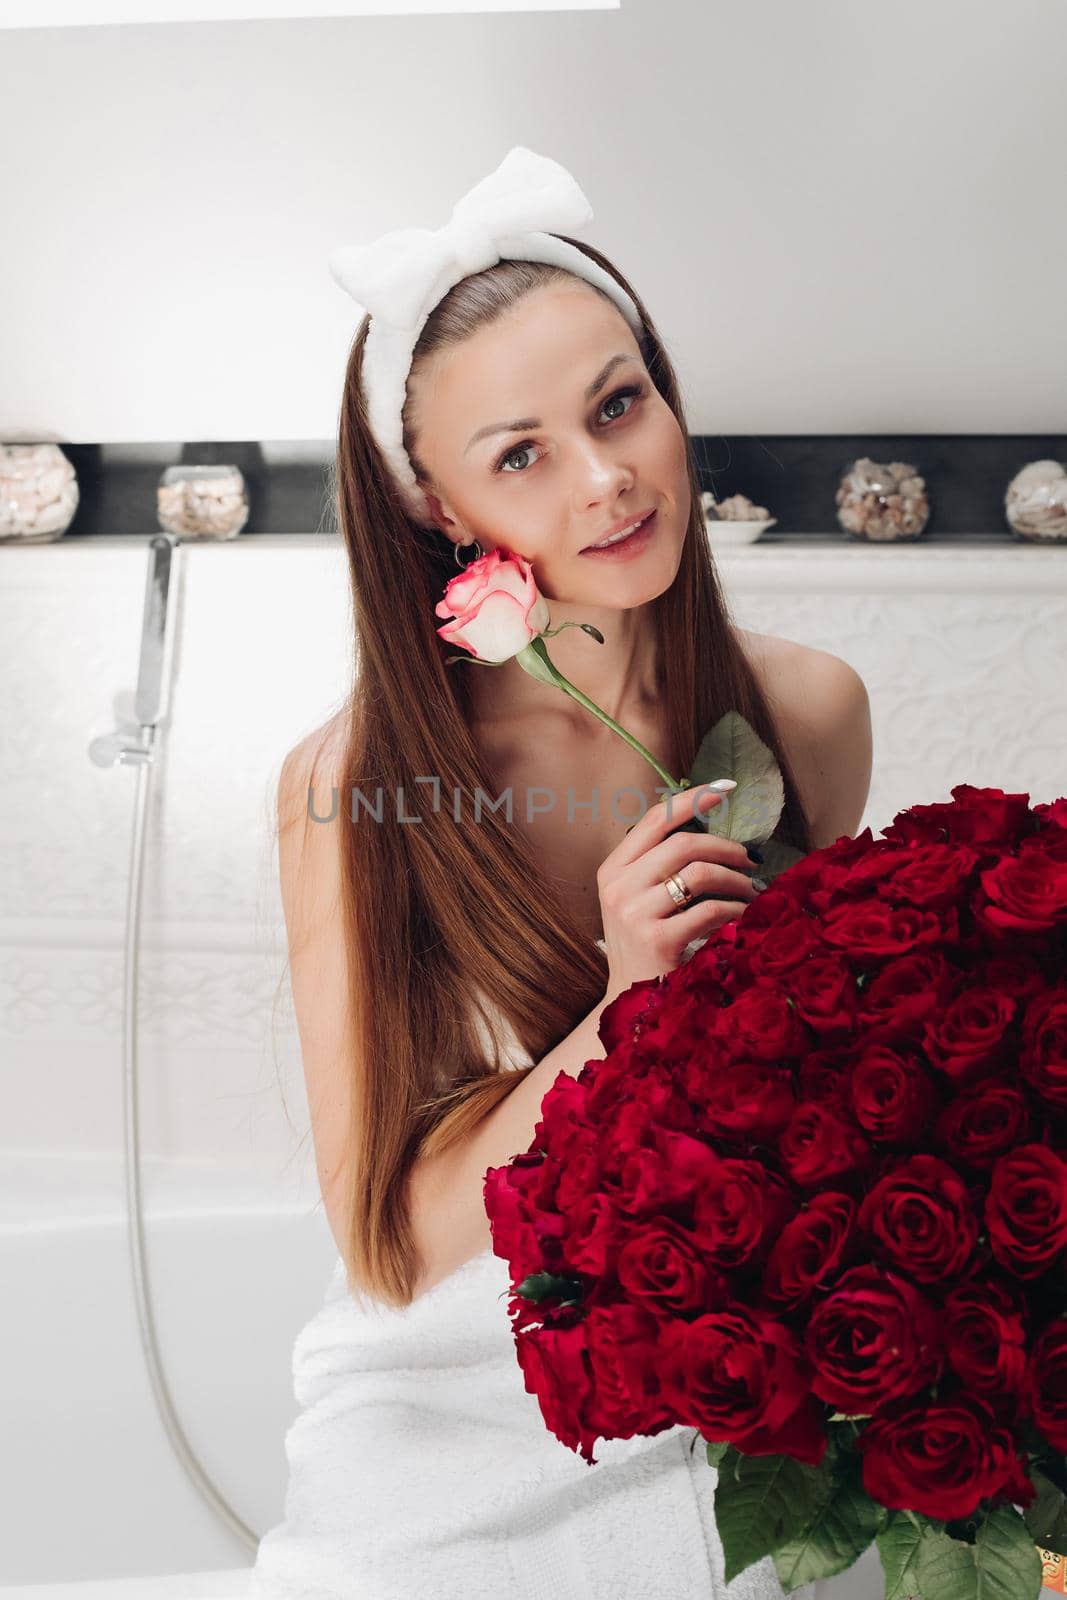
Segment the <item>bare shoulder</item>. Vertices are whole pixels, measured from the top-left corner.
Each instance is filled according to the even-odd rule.
[[[345,748],[348,724],[344,713],[338,712],[308,734],[289,750],[283,759],[278,784],[278,818],[280,830],[286,830],[307,813],[308,787],[324,792],[327,797],[330,786],[338,782]]]
[[[786,638],[737,630],[768,700],[795,771],[817,848],[833,842],[843,834],[855,835],[866,806],[872,770],[872,736],[869,697],[862,677],[849,663],[833,653]]]
[[[335,717],[296,744],[284,758],[278,785],[278,868],[289,953],[289,972],[319,1183],[327,1218],[339,1249],[343,1248],[347,1223],[343,1196],[351,1171],[351,1070],[356,1038],[342,910],[342,831],[330,814],[329,784],[338,781],[346,722]],[[314,813],[308,803],[310,786],[316,790]]]
[[[866,691],[862,678],[849,663],[831,652],[780,636],[736,629],[766,693],[807,722],[818,716],[828,694],[835,700]]]

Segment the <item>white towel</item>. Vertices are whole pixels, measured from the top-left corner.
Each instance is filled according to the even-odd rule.
[[[507,1312],[508,1264],[487,1248],[403,1309],[348,1292],[342,1261],[335,1264],[322,1308],[296,1337],[292,1379],[299,1412],[284,1441],[290,1470],[283,1522],[262,1537],[247,1600],[578,1600],[783,1600],[770,1556],[724,1583],[724,1557],[714,1518],[715,1474],[696,1429],[680,1425],[652,1437],[597,1442],[593,1466],[556,1439],[544,1422],[536,1397],[526,1392]],[[529,1061],[501,1014],[488,1007],[512,1064]],[[818,1584],[795,1591],[797,1600],[821,1600]]]
[[[781,1600],[782,1591],[769,1557],[724,1585],[722,1551],[713,1516],[714,1474],[695,1429],[679,1426],[651,1438],[599,1441],[591,1466],[548,1431],[535,1397],[525,1392],[506,1309],[507,1263],[486,1250],[401,1310],[346,1291],[343,1264],[337,1261],[322,1309],[298,1335],[293,1354],[294,1394],[301,1411],[285,1438],[290,1473],[283,1521],[261,1539],[248,1600],[576,1600],[718,1600]]]

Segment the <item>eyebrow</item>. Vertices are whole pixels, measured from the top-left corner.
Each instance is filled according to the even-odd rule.
[[[487,425],[474,433],[466,445],[463,454],[467,454],[474,444],[487,437],[498,433],[517,432],[542,426],[541,420],[534,417],[528,417],[502,421]],[[636,362],[636,358],[629,353],[615,354],[609,359],[593,381],[587,386],[584,397],[587,401],[592,399],[601,388],[618,365],[625,362]]]

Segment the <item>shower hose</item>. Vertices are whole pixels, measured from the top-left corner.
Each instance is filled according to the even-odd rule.
[[[158,1411],[175,1453],[192,1484],[213,1511],[254,1557],[260,1537],[243,1521],[216,1486],[191,1447],[174,1406],[162,1366],[149,1291],[145,1248],[138,1106],[137,1007],[142,882],[147,808],[151,785],[156,727],[142,725],[139,732],[150,757],[137,765],[126,921],[123,1021],[122,1029],[124,1074],[123,1108],[128,1242],[141,1345]]]

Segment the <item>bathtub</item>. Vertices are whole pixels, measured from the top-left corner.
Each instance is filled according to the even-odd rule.
[[[155,1407],[140,1344],[129,1266],[121,1157],[17,1153],[0,1154],[0,1268],[5,1312],[0,1317],[0,1383],[3,1395],[0,1488],[0,1592],[6,1600],[164,1600],[223,1600],[244,1594],[253,1556],[202,1500],[176,1458]],[[206,1162],[146,1162],[143,1169],[148,1277],[164,1371],[185,1434],[216,1486],[258,1537],[282,1517],[286,1476],[284,1435],[297,1410],[291,1391],[291,1350],[296,1333],[320,1305],[337,1254],[314,1181],[235,1175]]]

